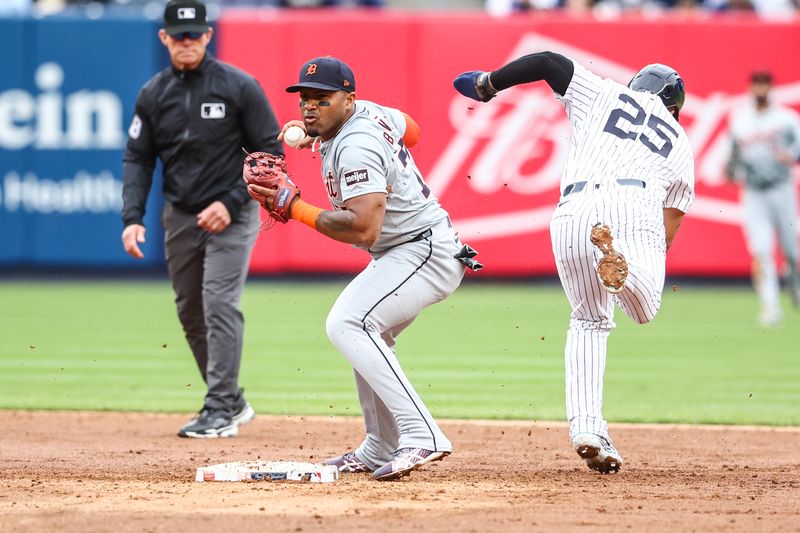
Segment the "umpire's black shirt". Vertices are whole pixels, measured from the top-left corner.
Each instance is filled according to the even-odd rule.
[[[242,179],[243,147],[248,151],[261,151],[283,155],[283,148],[277,137],[281,129],[272,110],[255,78],[231,65],[217,60],[208,51],[197,69],[188,71],[167,68],[152,78],[142,89],[137,97],[135,115],[129,129],[129,137],[124,157],[124,176],[122,217],[125,225],[142,224],[146,201],[157,157],[162,160],[164,177],[163,192],[166,200],[182,210],[196,214],[218,199],[225,205],[233,221],[237,220],[242,205],[250,199]]]

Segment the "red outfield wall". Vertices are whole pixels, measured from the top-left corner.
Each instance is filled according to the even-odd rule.
[[[643,65],[659,61],[675,67],[687,82],[687,101],[680,119],[695,149],[697,198],[668,257],[669,275],[738,276],[749,273],[749,261],[741,231],[737,189],[724,181],[727,114],[747,96],[747,74],[755,67],[772,69],[776,76],[775,99],[798,109],[800,101],[800,22],[765,24],[749,17],[644,19],[638,16],[610,22],[559,14],[492,19],[480,14],[405,14],[385,12],[323,11],[286,12],[230,10],[220,19],[217,29],[219,56],[258,76],[281,122],[298,117],[297,97],[282,90],[296,80],[301,63],[320,54],[340,57],[355,70],[358,97],[406,110],[422,125],[422,141],[411,151],[427,181],[450,213],[463,240],[478,249],[487,267],[481,275],[539,275],[556,273],[548,233],[549,217],[559,197],[558,184],[568,145],[568,122],[546,83],[534,84],[505,91],[489,104],[478,104],[457,94],[450,83],[460,71],[475,69],[490,70],[520,55],[546,49],[566,54],[603,76],[625,82]],[[251,263],[253,272],[356,271],[369,259],[364,252],[330,240],[300,224],[292,223],[272,229],[260,237]],[[289,150],[287,160],[304,197],[319,205],[329,206],[320,178],[318,154]]]

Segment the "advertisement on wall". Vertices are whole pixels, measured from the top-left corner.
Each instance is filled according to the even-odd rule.
[[[442,16],[333,16],[314,23],[314,39],[306,39],[307,29],[295,14],[262,21],[243,12],[232,12],[220,21],[222,57],[247,69],[261,80],[282,121],[298,117],[297,98],[282,91],[296,80],[300,64],[314,56],[333,55],[347,62],[355,72],[358,97],[399,108],[411,114],[422,127],[422,142],[411,151],[426,180],[449,212],[462,239],[478,249],[487,268],[480,275],[549,275],[555,272],[549,233],[550,216],[559,198],[559,183],[569,144],[569,126],[563,109],[546,83],[537,83],[514,87],[484,105],[464,98],[452,88],[453,77],[466,70],[492,70],[519,56],[548,49],[568,56],[603,77],[626,83],[645,64],[660,62],[674,66],[686,80],[687,96],[681,119],[695,154],[697,198],[668,257],[669,275],[742,276],[749,274],[750,262],[742,234],[738,187],[727,180],[724,169],[728,151],[727,123],[729,112],[748,101],[748,76],[754,68],[770,68],[775,74],[774,100],[800,110],[800,65],[793,59],[800,51],[800,26],[790,23],[765,24],[749,17],[716,20],[667,18],[646,21],[633,17],[603,23],[560,15],[493,19],[478,15]],[[361,252],[328,240],[297,224],[275,227],[258,241],[252,266],[255,272],[274,272],[291,265],[300,270],[355,270],[369,259]],[[287,161],[305,196],[327,207],[316,155],[289,150]]]
[[[82,266],[101,267],[131,264],[120,243],[121,230],[122,154],[127,138],[127,128],[139,88],[157,70],[156,24],[142,20],[104,21],[45,19],[25,21],[1,21],[0,25],[5,59],[4,75],[0,81],[0,219],[5,239],[0,249],[0,264],[6,266]],[[162,264],[163,257],[157,231],[152,231],[147,246],[145,264]],[[148,206],[148,224],[157,229],[160,208],[157,193]],[[105,42],[113,52],[98,53]]]
[[[407,111],[422,126],[422,140],[410,151],[431,189],[449,212],[462,239],[478,249],[487,268],[479,275],[552,275],[556,272],[549,237],[549,218],[559,198],[560,178],[569,145],[569,125],[563,110],[546,83],[512,87],[485,105],[464,98],[452,88],[452,79],[464,70],[490,70],[524,54],[549,49],[567,55],[599,75],[626,83],[641,66],[658,61],[675,67],[686,80],[687,100],[680,119],[694,149],[697,198],[668,256],[669,275],[746,276],[751,264],[742,235],[738,187],[728,182],[724,169],[728,151],[728,114],[748,101],[748,74],[754,69],[771,69],[775,76],[774,100],[800,111],[800,22],[762,22],[750,17],[669,17],[645,20],[632,16],[613,21],[540,13],[535,16],[491,18],[482,13],[458,14],[339,11],[290,11],[230,9],[215,23],[217,56],[258,77],[281,123],[299,117],[297,96],[283,92],[285,87],[296,82],[300,66],[311,57],[336,55],[355,70],[358,97]],[[0,223],[4,236],[0,248],[0,267],[25,268],[30,266],[113,267],[163,266],[160,184],[157,171],[145,219],[148,230],[144,262],[134,261],[121,249],[122,156],[136,95],[146,80],[167,64],[166,54],[157,38],[158,21],[57,18],[0,20],[0,38],[4,46],[4,74],[0,81]],[[254,273],[355,272],[370,259],[365,252],[327,238],[300,224],[288,223],[261,233],[250,266]],[[287,149],[287,163],[306,200],[328,208],[318,154]]]

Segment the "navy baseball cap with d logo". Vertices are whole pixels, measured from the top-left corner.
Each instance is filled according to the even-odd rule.
[[[206,6],[198,0],[171,0],[165,5],[164,16],[164,28],[169,35],[174,35],[186,32],[195,32],[204,33],[208,31],[209,27],[206,17]]]
[[[292,93],[300,91],[305,88],[329,91],[341,91],[351,92],[355,91],[355,81],[353,73],[348,65],[336,58],[327,56],[312,59],[303,64],[299,74],[299,82],[286,88],[286,92]]]

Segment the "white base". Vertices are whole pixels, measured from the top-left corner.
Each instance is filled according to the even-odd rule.
[[[196,474],[195,481],[199,482],[218,481],[282,481],[326,483],[336,481],[339,477],[338,469],[332,465],[327,465],[286,461],[241,461],[214,465],[198,468]]]

